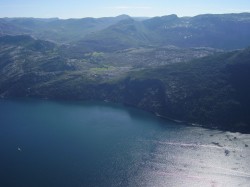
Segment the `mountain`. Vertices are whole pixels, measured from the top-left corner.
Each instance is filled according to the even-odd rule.
[[[1,96],[16,95],[26,95],[25,90],[39,83],[43,84],[51,78],[55,81],[57,79],[61,81],[63,79],[72,76],[76,77],[78,76],[86,80],[97,82],[103,79],[110,80],[108,79],[116,78],[134,69],[140,69],[146,67],[151,67],[185,61],[213,54],[218,52],[217,50],[204,48],[184,49],[174,47],[154,48],[142,48],[125,50],[118,53],[111,52],[105,53],[100,53],[96,52],[84,54],[81,57],[77,58],[66,50],[63,46],[47,41],[36,39],[28,35],[18,35],[14,36],[9,35],[0,37],[0,90],[5,91]],[[22,86],[22,89],[16,90],[15,84],[18,88]],[[26,86],[23,85],[25,82]]]
[[[193,124],[197,124],[211,128],[244,132],[250,133],[250,86],[249,82],[250,62],[250,49],[246,47],[250,45],[250,13],[241,14],[203,15],[192,17],[180,17],[173,15],[144,19],[135,19],[126,15],[110,18],[91,18],[62,20],[57,18],[46,19],[26,18],[0,18],[0,98],[17,97],[33,97],[54,99],[85,100],[103,100],[125,104],[152,112],[164,118],[178,120]]]
[[[129,19],[123,20],[105,29],[98,32],[96,32],[87,36],[82,40],[76,43],[75,44],[77,48],[87,48],[84,50],[93,51],[100,51],[105,52],[110,51],[114,51],[131,48],[134,47],[145,46],[149,44],[150,40],[150,36],[142,23],[134,20],[131,18]]]
[[[224,49],[232,49],[243,48],[248,46],[250,41],[249,39],[250,19],[250,13],[243,13],[241,14],[228,14],[214,15],[210,14],[204,15],[200,15],[193,17],[187,17],[179,18],[175,15],[166,16],[153,18],[148,20],[144,21],[145,26],[149,29],[153,31],[160,38],[156,38],[160,44],[170,44],[182,47],[210,47]]]
[[[159,86],[157,89],[151,90],[151,93],[161,89],[163,90],[161,94],[164,99],[159,106],[162,106],[160,111],[153,107],[149,110],[156,111],[161,115],[176,119],[181,120],[196,124],[201,124],[208,127],[218,127],[221,129],[229,129],[238,131],[249,132],[250,128],[250,114],[249,110],[250,102],[250,84],[248,80],[250,79],[250,47],[248,49],[214,55],[191,61],[184,63],[177,63],[153,69],[149,69],[134,73],[131,74],[130,79],[143,82],[148,80],[152,81],[153,80],[158,82]],[[139,101],[143,103],[143,99]]]
[[[116,17],[96,18],[69,19],[64,20],[56,18],[45,19],[33,18],[0,18],[0,35],[19,35],[28,34],[40,39],[53,41],[59,43],[68,43],[73,41],[77,41],[84,38],[88,34],[98,31],[102,30],[122,20],[130,18],[129,16],[125,15],[121,15]]]
[[[180,47],[209,47],[227,50],[237,49],[241,48],[248,47],[250,43],[250,13],[243,13],[241,14],[201,15],[193,17],[184,17],[180,18],[175,15],[172,15],[160,17],[156,17],[140,21],[125,20],[112,25],[104,30],[99,31],[87,36],[82,40],[76,44],[79,47],[83,47],[87,46],[90,48],[95,48],[100,51],[104,50],[118,50],[128,48],[133,46],[135,47],[148,45],[149,46],[159,46],[172,45]],[[115,48],[110,47],[110,43],[115,45]]]
[[[27,18],[0,18],[0,35],[16,35],[27,34],[39,39],[51,41],[62,44],[69,44],[73,47],[73,51],[79,50],[79,53],[93,51],[104,52],[106,51],[121,50],[133,47],[160,46],[173,45],[179,47],[208,47],[226,50],[230,50],[248,47],[250,42],[250,13],[242,13],[238,14],[208,14],[191,17],[179,17],[175,15],[171,15],[159,17],[147,18],[132,18],[126,15],[116,16],[118,17],[96,18],[70,19],[63,20],[56,18],[47,19]]]
[[[0,88],[1,92],[8,92],[8,90],[13,90],[17,92],[17,94],[23,90],[23,89],[27,89],[26,85],[30,84],[34,84],[38,82],[43,82],[48,80],[48,78],[53,77],[61,71],[68,70],[74,68],[64,58],[58,55],[57,50],[57,46],[53,43],[46,41],[33,39],[31,36],[23,35],[17,36],[6,36],[0,37]]]
[[[97,100],[105,100],[122,103],[149,111],[165,118],[181,120],[189,123],[198,124],[208,127],[245,132],[250,132],[250,120],[249,116],[250,96],[249,74],[250,70],[250,48],[228,52],[219,51],[208,48],[190,48],[184,49],[171,46],[166,47],[134,48],[112,52],[96,52],[85,54],[84,58],[75,59],[62,53],[61,46],[47,41],[38,40],[26,35],[6,36],[0,37],[0,97],[34,97],[55,99],[86,100],[92,99]]]

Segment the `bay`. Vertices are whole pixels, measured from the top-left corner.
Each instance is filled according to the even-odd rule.
[[[0,100],[0,186],[8,187],[17,187],[32,186],[36,187],[101,186],[160,186],[250,186],[250,135],[246,134],[226,132],[195,127],[179,124],[161,119],[149,113],[132,108],[114,104],[98,102],[62,102],[27,99],[17,100]]]

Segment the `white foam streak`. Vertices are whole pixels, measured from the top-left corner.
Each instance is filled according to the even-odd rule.
[[[206,167],[211,168],[222,170],[232,172],[230,174],[228,173],[224,173],[222,174],[228,175],[232,175],[238,177],[249,177],[250,179],[250,173],[249,173],[238,171],[231,169],[219,167],[211,166],[207,166],[206,164]]]
[[[229,150],[233,150],[242,151],[242,149],[232,148],[233,147],[220,146],[208,144],[199,144],[189,143],[175,142],[171,142],[155,141],[151,141],[153,142],[164,145],[171,145],[175,146],[188,147],[205,148],[220,149],[226,150],[225,149]]]

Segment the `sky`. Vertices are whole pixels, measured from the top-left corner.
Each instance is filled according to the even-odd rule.
[[[135,17],[150,17],[176,14],[180,17],[187,16],[194,16],[200,14],[213,13],[211,14],[233,13],[250,12],[250,0],[0,0],[0,17],[26,17],[47,18],[56,17],[64,19],[71,18],[98,17],[108,17],[126,14]]]

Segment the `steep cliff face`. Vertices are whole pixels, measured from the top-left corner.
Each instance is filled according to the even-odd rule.
[[[218,127],[221,129],[227,129],[239,131],[250,132],[250,112],[249,108],[250,104],[250,84],[248,80],[250,80],[250,49],[226,53],[221,55],[217,55],[186,63],[174,64],[159,68],[147,70],[144,70],[140,75],[134,74],[136,78],[153,77],[162,81],[165,89],[165,109],[163,114],[172,118],[203,125],[209,127]]]

